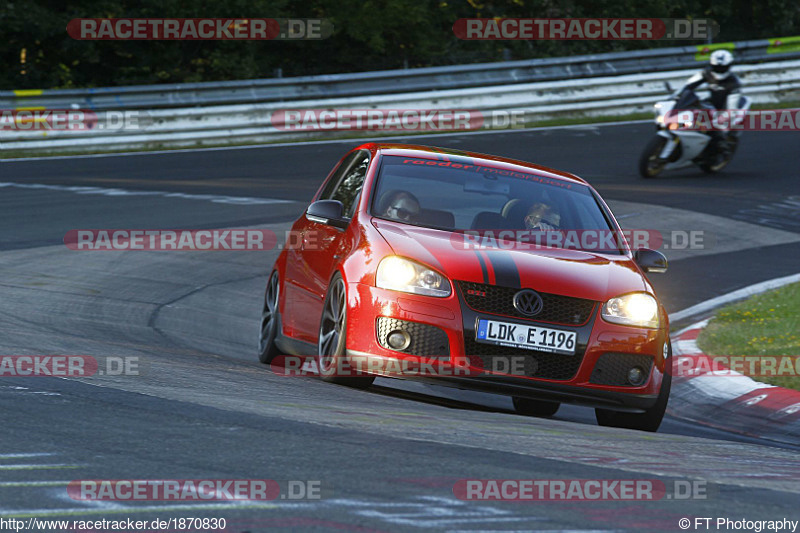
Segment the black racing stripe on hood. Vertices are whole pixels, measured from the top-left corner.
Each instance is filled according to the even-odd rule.
[[[495,275],[495,281],[498,286],[517,288],[521,288],[521,283],[520,274],[518,269],[510,254],[506,251],[494,250],[488,250],[485,252],[492,265]]]
[[[483,277],[483,283],[488,285],[489,281],[488,271],[486,263],[480,251],[475,251],[475,254],[479,262],[481,269]]]

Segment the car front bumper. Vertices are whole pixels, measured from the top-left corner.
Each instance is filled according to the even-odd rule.
[[[371,367],[373,374],[419,380],[466,389],[625,411],[639,412],[650,407],[656,402],[666,366],[664,346],[668,339],[666,326],[656,329],[639,328],[606,323],[600,316],[600,304],[595,306],[591,319],[579,326],[535,322],[478,312],[467,306],[457,287],[448,298],[433,298],[383,289],[361,283],[349,283],[348,358],[382,362]],[[575,355],[543,354],[537,351],[498,348],[492,345],[488,353],[512,353],[526,360],[537,359],[541,364],[538,371],[522,372],[488,366],[487,346],[475,342],[475,325],[478,317],[534,324],[578,333],[578,348]],[[385,341],[379,340],[377,321],[380,316],[421,325],[417,330],[432,331],[429,326],[443,332],[435,343],[419,343],[428,351],[412,353],[390,349]],[[648,377],[641,386],[620,383],[600,376],[606,367],[618,367],[632,358],[651,361]],[[384,372],[388,364],[401,359],[407,372]],[[545,367],[553,369],[549,377],[542,377]],[[442,338],[446,338],[446,351],[441,351]],[[483,355],[475,355],[469,351],[484,351]]]

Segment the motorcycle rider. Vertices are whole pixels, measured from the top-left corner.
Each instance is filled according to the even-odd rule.
[[[717,110],[736,109],[740,107],[741,89],[742,84],[739,78],[730,71],[734,61],[733,54],[727,50],[716,50],[711,54],[708,65],[701,71],[692,76],[683,87],[672,96],[677,99],[686,90],[695,90],[703,84],[707,84],[711,95],[705,102],[710,104]],[[726,136],[722,131],[712,129],[709,133],[711,138],[710,147],[720,158],[719,148]]]

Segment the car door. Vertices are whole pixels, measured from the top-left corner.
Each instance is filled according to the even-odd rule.
[[[287,291],[287,298],[291,298],[293,320],[291,324],[292,336],[304,341],[316,343],[323,302],[330,280],[338,263],[349,254],[349,240],[345,238],[346,230],[313,221],[304,216],[294,229],[299,232],[302,242],[299,249],[289,254],[286,272],[290,272],[293,288],[291,296]],[[370,153],[365,150],[358,150],[346,157],[331,177],[317,200],[331,199],[340,201],[344,207],[344,213],[349,219],[353,216],[370,161]]]

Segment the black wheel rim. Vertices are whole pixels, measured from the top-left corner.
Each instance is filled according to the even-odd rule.
[[[722,170],[731,160],[735,151],[737,139],[736,138],[727,140],[721,152],[722,154],[722,160],[711,165],[712,170],[717,171]]]
[[[665,142],[661,142],[648,158],[647,163],[647,175],[653,176],[661,172],[666,163],[658,157],[661,152],[664,148]]]
[[[277,321],[279,294],[279,286],[277,272],[271,276],[266,289],[264,306],[262,311],[261,328],[259,347],[262,353],[267,350],[274,339]]]
[[[337,279],[330,287],[323,311],[318,346],[320,370],[324,372],[330,369],[337,355],[336,351],[343,335],[345,312],[345,289],[343,280]]]

